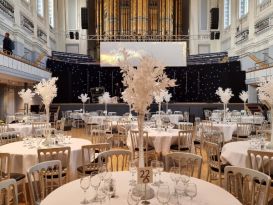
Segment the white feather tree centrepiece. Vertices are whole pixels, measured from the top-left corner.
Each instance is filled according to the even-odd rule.
[[[221,102],[223,103],[224,109],[224,119],[222,120],[226,121],[226,115],[227,105],[232,96],[235,96],[232,94],[232,90],[229,88],[228,88],[224,90],[222,89],[224,88],[220,87],[216,90],[216,94],[220,97]]]
[[[168,110],[168,103],[169,103],[172,96],[172,94],[167,92],[169,91],[167,90],[165,90],[164,95],[164,99],[166,103],[166,114]]]
[[[248,99],[248,93],[246,91],[242,91],[239,95],[239,97],[244,103],[244,110],[246,110],[246,103]]]
[[[18,91],[19,96],[22,98],[24,106],[25,105],[26,105],[25,110],[25,114],[28,114],[28,106],[32,103],[32,99],[35,95],[36,94],[29,89],[25,90],[26,89],[22,89],[19,93]]]
[[[159,95],[161,91],[166,89],[167,87],[171,87],[175,86],[175,81],[168,78],[164,71],[165,67],[160,63],[156,60],[150,57],[142,57],[139,64],[136,68],[130,64],[128,60],[129,56],[125,49],[123,51],[124,61],[120,62],[119,63],[123,77],[123,83],[125,87],[123,94],[123,99],[127,101],[127,102],[138,115],[139,144],[139,166],[144,167],[143,137],[143,131],[144,117],[147,112],[149,107],[153,101],[154,95]]]
[[[47,118],[47,122],[49,122],[49,107],[53,100],[57,95],[57,90],[56,81],[59,79],[55,77],[49,79],[48,80],[42,79],[42,81],[38,83],[38,84],[34,86],[35,92],[37,94],[42,98],[42,101],[45,106]]]
[[[86,103],[88,99],[89,99],[91,98],[87,96],[89,95],[85,93],[86,94],[80,94],[82,95],[78,96],[78,100],[79,99],[82,101],[83,105],[83,113],[85,113],[85,103]]]
[[[273,149],[273,128],[272,124],[273,108],[273,78],[272,76],[267,78],[262,78],[259,82],[257,90],[258,92],[258,96],[260,100],[265,102],[270,105],[271,111],[271,141],[267,148],[269,148]]]
[[[101,104],[105,104],[105,107],[104,114],[107,115],[107,104],[111,102],[111,98],[109,92],[104,92],[104,94],[103,95],[99,97],[99,103]]]

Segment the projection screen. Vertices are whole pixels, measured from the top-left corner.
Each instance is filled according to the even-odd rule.
[[[102,67],[106,67],[117,66],[118,59],[122,59],[121,51],[125,48],[130,55],[130,62],[136,67],[139,63],[139,59],[143,56],[150,56],[158,60],[166,66],[173,67],[181,67],[186,66],[186,42],[100,42],[100,62]]]

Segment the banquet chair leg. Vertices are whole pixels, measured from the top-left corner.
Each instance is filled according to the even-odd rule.
[[[22,185],[23,187],[22,186],[23,192],[25,203],[27,205],[28,203],[27,199],[26,186],[25,182],[24,181]]]
[[[210,174],[211,174],[210,171],[210,167],[208,166],[207,176],[206,177],[206,181],[210,182],[211,181],[210,177],[211,179]]]

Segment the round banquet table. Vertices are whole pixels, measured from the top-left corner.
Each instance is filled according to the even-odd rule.
[[[25,142],[21,141],[17,141],[19,142],[15,142],[0,146],[0,152],[3,153],[10,153],[11,157],[11,172],[26,174],[28,169],[39,162],[38,161],[37,147],[33,148],[29,148],[23,144]],[[81,147],[84,145],[88,145],[92,143],[88,140],[76,138],[71,138],[71,140],[69,144],[65,144],[61,146],[67,146],[71,147],[70,162],[70,180],[72,179],[76,179],[77,177],[77,167],[82,165],[81,154]],[[47,147],[40,147],[43,148],[47,148]],[[50,148],[54,148],[52,147],[54,146],[49,147]],[[54,147],[58,147],[59,146],[55,146]]]
[[[16,123],[14,124],[9,124],[8,126],[9,128],[15,130],[13,131],[19,132],[22,137],[28,136],[32,136],[32,124]]]
[[[148,143],[156,149],[154,150],[158,153],[162,153],[162,155],[165,155],[169,153],[170,151],[170,146],[175,143],[177,142],[178,136],[179,131],[182,131],[178,129],[167,129],[167,131],[164,130],[166,129],[150,128],[146,128],[143,130],[148,132],[148,138],[149,142]],[[131,149],[131,143],[130,132],[127,139],[127,144]]]
[[[236,142],[231,142],[224,145],[221,152],[221,156],[220,157],[224,164],[225,163],[229,163],[234,166],[237,166],[246,168],[250,168],[250,162],[248,158],[248,154],[247,152],[249,148],[250,150],[250,142],[248,141],[238,141]],[[272,151],[273,153],[273,150],[266,150],[268,151]]]
[[[195,178],[191,178],[190,182],[197,184],[197,196],[193,200],[192,205],[220,205],[241,205],[241,203],[233,196],[229,193],[223,189],[213,184],[207,182],[203,180]],[[80,180],[78,179],[62,186],[57,189],[48,195],[41,203],[41,205],[61,205],[59,204],[72,205],[79,204],[83,199],[83,191],[80,187]],[[116,188],[116,197],[111,199],[111,205],[123,205],[127,204],[127,195],[130,188],[129,185],[129,181],[131,178],[131,174],[128,172],[112,172],[112,178],[115,179],[118,184]],[[162,172],[162,180],[169,185],[172,194],[174,190],[174,183],[172,182],[168,173]],[[86,193],[87,200],[91,200],[95,196],[93,188],[89,187]],[[158,205],[159,203],[155,197],[149,200],[151,205]],[[190,201],[188,197],[184,197],[182,201],[185,205],[187,201],[190,205]],[[151,186],[154,190],[156,197],[157,188]],[[108,201],[107,201],[102,204],[108,204]]]
[[[235,123],[213,123],[213,127],[214,127],[219,130],[219,131],[223,133],[224,138],[225,142],[230,141],[232,140],[232,136],[233,134],[237,129],[237,124]]]
[[[171,123],[176,124],[178,124],[181,119],[183,120],[183,118],[184,120],[183,115],[179,114],[172,114],[168,115],[165,114],[161,115],[160,116],[163,117],[167,117],[169,118]],[[154,114],[153,116],[152,114],[151,120],[154,120],[155,121],[159,116],[160,115],[158,114]]]

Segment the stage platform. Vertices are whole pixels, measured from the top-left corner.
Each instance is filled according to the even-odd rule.
[[[169,103],[168,108],[172,110],[173,111],[180,111],[184,112],[186,111],[190,113],[190,118],[192,122],[195,117],[199,117],[203,118],[204,116],[203,110],[206,109],[211,109],[209,110],[218,109],[223,109],[223,104],[219,103]],[[129,112],[129,108],[128,104],[123,103],[120,103],[116,104],[107,104],[107,108],[108,112],[117,112],[118,115],[122,115],[127,112]],[[82,109],[82,104],[80,103],[61,103],[63,104],[55,103],[57,104],[52,104],[55,105],[60,106],[60,115],[63,111],[72,110],[77,110]],[[85,104],[85,108],[86,112],[89,112],[99,110],[104,110],[105,108],[104,104],[91,103],[89,104]],[[229,103],[228,106],[229,110],[242,110],[244,106],[243,107],[243,103]],[[155,113],[158,109],[158,104],[152,104],[150,108],[150,112]],[[166,105],[164,102],[162,105],[162,110],[165,111],[166,109]]]

